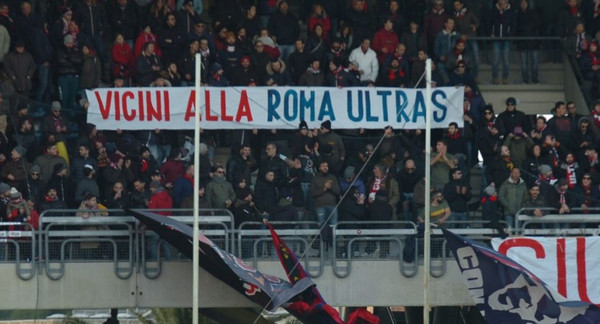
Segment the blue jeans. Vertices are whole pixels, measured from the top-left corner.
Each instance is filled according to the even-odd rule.
[[[280,56],[283,61],[287,64],[290,54],[294,52],[295,48],[295,45],[291,44],[293,45],[279,45],[280,52],[281,54]]]
[[[509,59],[510,41],[493,41],[493,54],[492,71],[492,75],[493,79],[498,79],[498,67],[500,59],[500,55],[502,55],[502,65],[503,63],[502,78],[507,80],[509,73]]]
[[[413,215],[415,214],[414,195],[414,193],[409,193],[403,192],[404,200],[402,203],[403,212],[404,216],[404,221],[414,221]]]
[[[58,86],[63,109],[65,109],[70,113],[75,103],[76,96],[79,90],[79,76],[75,75],[60,75],[58,78]]]
[[[473,58],[473,66],[471,72],[474,78],[478,78],[480,60],[479,57],[479,45],[477,41],[475,40],[467,40],[467,49],[471,54]]]
[[[468,214],[465,212],[452,212],[449,219],[451,221],[467,221],[468,219]],[[456,223],[449,226],[452,228],[466,228],[468,227],[466,223]]]
[[[44,96],[48,87],[50,72],[50,65],[39,64],[37,65],[38,81],[38,88],[35,94],[35,97],[36,101],[40,102],[44,102]]]
[[[145,239],[146,255],[147,259],[152,260],[158,260],[158,254],[159,236],[153,232],[151,235],[146,235]],[[166,241],[165,241],[160,244],[161,252],[161,257],[167,260],[173,258],[170,251],[169,246]]]
[[[329,205],[331,206],[327,206],[315,207],[315,215],[316,213],[317,220],[321,226],[322,226],[330,215],[331,215],[330,220],[329,218],[328,224],[333,225],[337,224],[338,215],[337,210],[336,208],[335,210],[335,205]]]
[[[522,78],[525,83],[531,81],[536,83],[539,82],[538,76],[539,62],[539,50],[523,50],[520,52],[521,60],[521,70]]]

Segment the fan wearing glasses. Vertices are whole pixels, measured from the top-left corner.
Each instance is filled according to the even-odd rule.
[[[501,123],[502,127],[499,128],[505,138],[509,133],[513,131],[516,126],[521,126],[524,132],[529,133],[531,126],[525,114],[521,111],[517,110],[517,101],[514,97],[510,97],[506,99],[506,109],[501,113],[497,116],[497,120]]]

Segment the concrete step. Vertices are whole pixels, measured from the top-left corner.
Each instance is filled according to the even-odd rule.
[[[540,65],[539,70],[539,80],[541,84],[553,84],[560,85],[564,84],[564,64],[555,64],[545,63]],[[491,64],[481,64],[478,78],[481,84],[492,84],[492,68]],[[523,84],[521,76],[520,64],[511,64],[509,70],[509,84]],[[499,70],[499,74],[502,75],[502,68],[500,65]]]
[[[494,109],[498,113],[504,110],[506,98],[511,97],[515,97],[518,102],[518,109],[528,114],[549,114],[556,101],[565,101],[565,90],[563,85],[549,84],[519,84],[497,85],[483,84],[479,86],[486,103],[493,105]]]

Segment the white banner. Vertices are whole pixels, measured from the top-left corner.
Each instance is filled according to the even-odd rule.
[[[201,91],[201,127],[205,129],[297,129],[301,120],[305,120],[310,128],[319,127],[322,121],[331,120],[333,129],[380,129],[390,125],[397,129],[410,129],[425,128],[425,91],[420,89],[378,88],[270,87],[229,87],[225,88],[207,87]],[[85,91],[89,102],[87,121],[96,125],[98,129],[114,130],[169,129],[194,129],[195,89],[190,87],[173,87],[171,88],[102,88]],[[463,124],[463,88],[446,87],[432,89],[433,128],[446,128],[450,122],[457,122],[461,128]]]
[[[568,300],[579,300],[590,303],[600,304],[600,258],[600,237],[568,237],[564,238],[548,237],[520,237],[503,240],[495,237],[492,241],[493,248],[502,254],[506,255],[529,270],[547,284],[549,288],[553,289]]]

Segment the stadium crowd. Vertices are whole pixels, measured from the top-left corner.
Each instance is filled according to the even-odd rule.
[[[512,43],[501,38],[513,36],[556,36],[564,38],[567,52],[580,59],[583,74],[595,83],[600,65],[596,42],[590,39],[600,28],[597,1],[507,1],[410,1],[340,0],[300,1],[299,7],[282,0],[218,0],[208,8],[199,0],[98,0],[10,1],[0,4],[0,60],[2,64],[0,130],[0,221],[28,221],[37,226],[36,216],[48,209],[179,208],[191,207],[193,187],[200,187],[201,207],[231,209],[238,223],[249,220],[314,220],[333,223],[342,220],[421,220],[420,207],[424,207],[424,133],[420,130],[395,130],[391,125],[380,131],[338,130],[326,119],[317,130],[302,122],[296,131],[262,130],[205,131],[199,148],[192,147],[189,131],[166,131],[158,129],[139,131],[102,131],[85,121],[85,88],[134,86],[169,87],[194,85],[195,53],[202,55],[201,83],[212,86],[357,86],[422,87],[425,60],[430,56],[435,62],[434,80],[437,85],[464,86],[464,128],[454,123],[434,133],[435,151],[432,156],[432,217],[441,224],[448,220],[468,220],[471,200],[470,172],[480,164],[483,172],[481,207],[485,218],[511,221],[520,207],[555,207],[560,213],[600,206],[598,146],[600,138],[600,103],[587,115],[579,115],[574,103],[557,102],[551,118],[529,116],[517,108],[518,101],[510,96],[501,110],[486,104],[478,89],[479,43],[470,36],[494,36],[492,83],[508,83],[508,54]],[[522,82],[539,82],[537,68],[542,41],[529,40],[516,43],[522,60]],[[195,184],[191,153],[195,148],[201,152],[199,183]],[[215,152],[218,147],[232,147],[228,161],[219,161]],[[538,208],[532,213],[541,217],[544,212]]]

